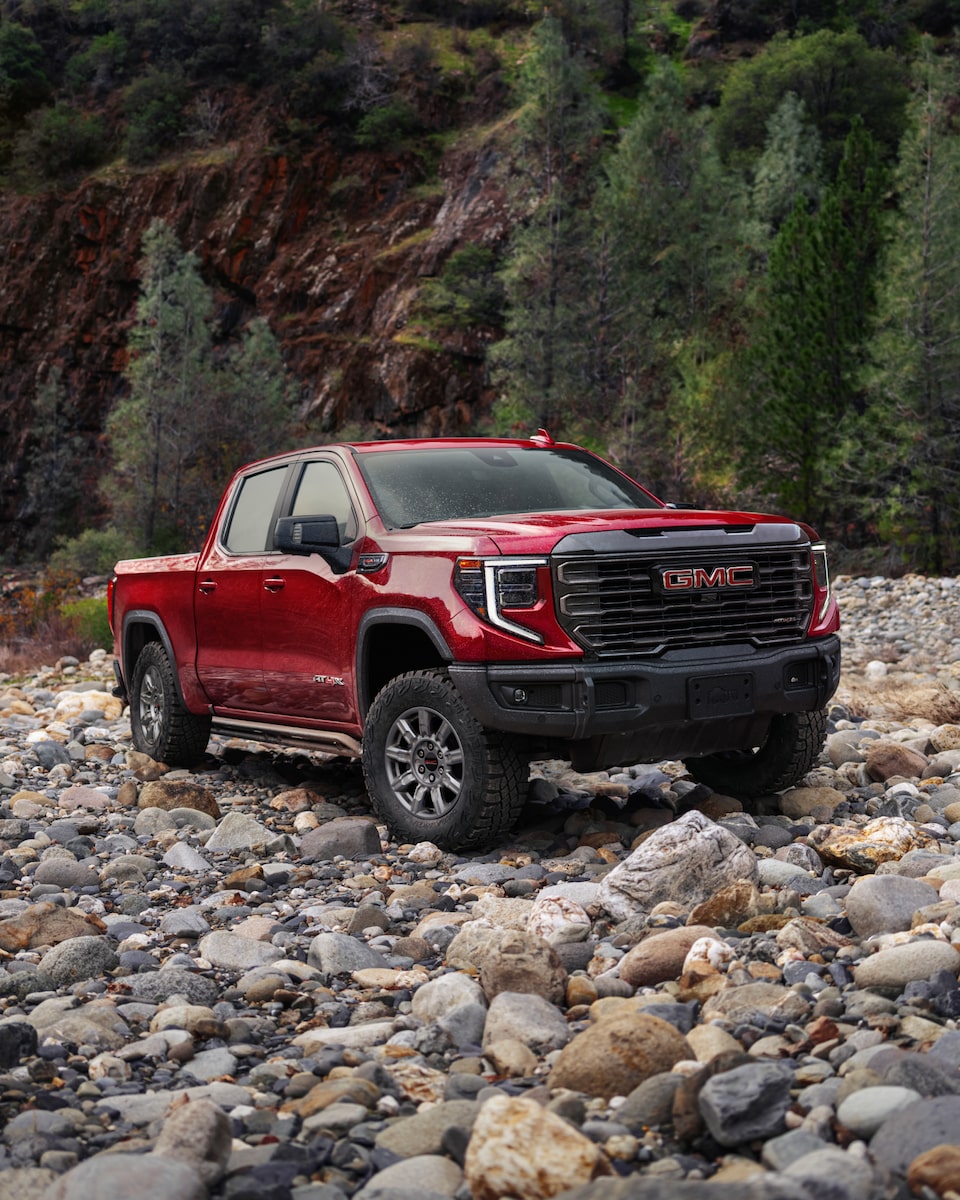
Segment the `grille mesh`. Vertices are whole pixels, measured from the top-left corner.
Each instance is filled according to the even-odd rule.
[[[809,549],[755,548],[747,552],[709,552],[700,556],[663,554],[654,558],[648,555],[596,554],[555,558],[554,569],[558,619],[563,628],[580,644],[599,655],[652,655],[670,649],[739,642],[768,646],[802,640],[812,614],[813,592]],[[750,589],[714,587],[665,593],[656,587],[663,569],[706,568],[741,565],[747,560],[756,566],[756,586]]]

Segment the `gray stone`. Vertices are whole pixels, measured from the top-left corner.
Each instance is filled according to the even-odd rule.
[[[201,1098],[174,1110],[166,1119],[152,1151],[153,1155],[182,1162],[194,1169],[204,1183],[209,1186],[215,1183],[222,1177],[230,1156],[232,1140],[230,1121],[222,1110],[211,1101]]]
[[[782,1129],[785,1114],[790,1104],[790,1092],[793,1076],[791,1068],[780,1062],[770,1061],[740,1066],[713,1076],[705,1082],[699,1093],[699,1108],[712,1136],[722,1146],[733,1147],[749,1141],[774,1135]]]
[[[318,934],[312,939],[307,959],[309,965],[319,970],[326,979],[363,969],[374,968],[385,968],[387,964],[383,956],[360,940],[349,935],[327,932]]]
[[[883,1123],[871,1139],[870,1150],[875,1160],[898,1176],[905,1178],[911,1162],[920,1154],[940,1144],[960,1144],[960,1096],[945,1096],[920,1101],[896,1113]]]
[[[672,1072],[654,1075],[633,1089],[616,1112],[617,1120],[636,1133],[641,1133],[647,1128],[659,1128],[672,1123],[674,1098],[683,1077]]]
[[[919,939],[908,943],[886,947],[866,959],[855,968],[854,979],[858,988],[880,988],[901,990],[911,981],[928,979],[940,970],[946,970],[955,975],[960,967],[960,953],[949,943],[931,939]]]
[[[61,888],[81,888],[100,885],[96,862],[90,858],[79,861],[72,858],[55,857],[46,859],[40,862],[33,876],[34,882],[40,884],[52,884]]]
[[[52,979],[58,988],[80,981],[95,978],[112,971],[118,964],[113,942],[109,938],[100,936],[69,938],[52,948],[40,960],[39,969]]]
[[[190,1004],[211,1005],[219,999],[220,991],[216,983],[211,979],[195,972],[171,967],[149,973],[124,977],[123,982],[133,998],[159,1004],[174,995],[183,995]]]
[[[249,815],[236,811],[230,811],[219,823],[205,844],[207,852],[250,850],[270,853],[285,848],[286,842],[284,835],[275,833]]]
[[[784,1180],[801,1182],[807,1189],[811,1200],[874,1200],[889,1193],[869,1162],[830,1145],[802,1157],[785,1168],[783,1172]]]
[[[846,897],[846,915],[855,932],[862,937],[869,937],[880,933],[910,930],[916,909],[937,903],[938,895],[934,888],[921,880],[899,875],[872,875],[859,879]]]
[[[422,1155],[438,1155],[443,1153],[444,1137],[450,1129],[470,1130],[480,1109],[479,1102],[464,1100],[454,1100],[440,1103],[411,1117],[399,1119],[377,1134],[376,1145],[406,1158]]]
[[[159,924],[160,932],[171,938],[199,938],[210,931],[210,926],[198,905],[191,905],[184,908],[175,908],[164,914]]]
[[[168,1158],[120,1153],[98,1155],[79,1164],[52,1184],[44,1196],[45,1200],[127,1200],[134,1194],[138,1200],[206,1200],[207,1190],[197,1173],[190,1165]]]
[[[871,1138],[885,1121],[921,1098],[920,1094],[912,1089],[898,1086],[874,1086],[861,1088],[847,1096],[838,1106],[837,1119],[841,1125],[863,1140]]]
[[[377,826],[373,819],[364,817],[337,817],[304,834],[301,842],[300,853],[303,858],[321,861],[330,861],[339,856],[352,861],[362,860],[382,853],[382,847]]]
[[[200,1082],[207,1082],[227,1076],[231,1076],[235,1073],[238,1059],[227,1048],[219,1047],[197,1052],[181,1069],[180,1075],[190,1076]]]
[[[43,1168],[26,1167],[9,1169],[0,1171],[0,1200],[42,1200],[57,1177],[54,1171]]]
[[[484,1044],[488,1045],[507,1039],[516,1039],[532,1049],[543,1050],[556,1049],[566,1045],[571,1035],[570,1028],[561,1010],[542,997],[529,993],[502,992],[497,995],[490,1004],[484,1029]]]
[[[255,967],[276,961],[283,956],[283,951],[268,943],[264,943],[229,932],[220,930],[205,935],[198,944],[199,954],[215,967],[232,971],[243,972]]]
[[[407,1190],[413,1200],[423,1200],[424,1194],[442,1197],[453,1197],[463,1180],[463,1170],[448,1158],[437,1155],[418,1155],[391,1165],[374,1175],[370,1181],[354,1195],[354,1200],[389,1200],[389,1194]]]
[[[199,873],[208,873],[212,869],[210,861],[199,853],[196,849],[185,842],[176,842],[163,856],[163,861],[165,865],[178,870]]]
[[[768,1140],[764,1145],[761,1155],[763,1164],[773,1171],[781,1171],[808,1154],[817,1152],[825,1147],[825,1141],[806,1129],[795,1129]]]

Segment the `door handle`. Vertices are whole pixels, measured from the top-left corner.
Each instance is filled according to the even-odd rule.
[[[198,585],[199,591],[203,594],[210,594],[216,591],[217,584],[214,580],[203,580]]]
[[[285,580],[281,577],[269,577],[264,582],[264,589],[272,593],[280,592],[285,585]]]

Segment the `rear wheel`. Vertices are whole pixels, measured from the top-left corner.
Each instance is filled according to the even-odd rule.
[[[209,740],[211,716],[191,713],[180,700],[174,668],[164,647],[158,642],[148,642],[143,648],[134,666],[130,688],[131,728],[135,747],[155,760],[164,762],[171,766],[190,766],[203,754]]]
[[[368,713],[363,742],[363,765],[366,783],[374,808],[396,838],[403,841],[429,840],[448,850],[486,845],[515,824],[526,797],[527,766],[514,738],[484,729],[475,719],[444,671],[426,670],[406,674],[389,681],[376,697]]]
[[[738,796],[753,797],[780,791],[797,784],[814,766],[823,746],[826,729],[826,710],[781,714],[772,719],[767,736],[762,745],[750,750],[720,753],[686,760],[687,769],[694,778],[718,791]]]

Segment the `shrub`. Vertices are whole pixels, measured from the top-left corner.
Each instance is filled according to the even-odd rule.
[[[477,325],[499,325],[503,318],[504,294],[503,286],[496,274],[495,256],[490,249],[471,243],[451,255],[438,279],[429,281],[422,290],[421,308],[435,323],[444,327],[464,329]]]
[[[358,145],[368,149],[388,149],[395,148],[405,139],[420,130],[420,120],[414,109],[402,99],[395,99],[369,110],[359,121],[355,137]]]
[[[169,72],[153,71],[134,82],[127,91],[125,105],[128,125],[124,141],[124,151],[131,165],[143,165],[154,161],[165,151],[176,145],[185,128],[185,109],[188,93],[186,84],[182,76]]]
[[[87,529],[75,538],[60,541],[49,561],[51,570],[69,575],[76,579],[82,579],[89,576],[110,575],[117,560],[136,556],[139,550],[126,535],[115,529],[110,528],[102,530]]]
[[[103,161],[106,139],[103,123],[98,117],[85,114],[67,105],[38,109],[28,116],[25,128],[15,137],[13,153],[13,171],[21,186],[28,186],[35,181],[71,181],[80,177]]]
[[[51,85],[44,71],[44,55],[43,50],[33,32],[28,27],[5,19],[0,25],[0,99],[7,110],[15,114],[22,114],[45,102],[51,94]]]
[[[88,86],[96,93],[108,92],[124,73],[128,50],[127,42],[121,33],[113,30],[93,39],[89,47],[73,56],[66,65],[65,76],[68,86],[75,90]]]
[[[99,648],[110,649],[113,644],[113,636],[109,623],[106,597],[88,597],[80,599],[66,601],[61,608],[61,613],[67,626],[73,635],[86,651]]]

